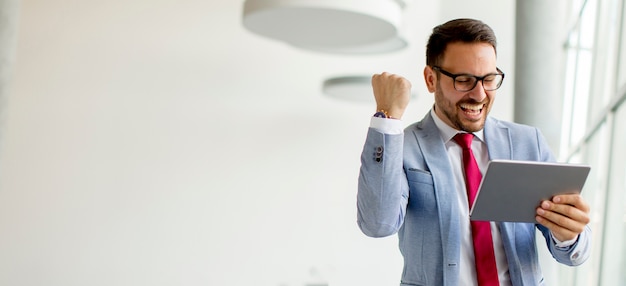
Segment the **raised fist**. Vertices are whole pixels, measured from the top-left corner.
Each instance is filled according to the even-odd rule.
[[[380,74],[374,74],[372,77],[372,87],[377,106],[377,111],[384,110],[390,118],[401,119],[402,116],[409,102],[411,90],[411,83],[404,77],[394,74],[384,72]]]

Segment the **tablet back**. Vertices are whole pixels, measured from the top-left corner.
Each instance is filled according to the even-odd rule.
[[[493,160],[489,163],[470,213],[470,220],[525,222],[536,223],[535,217],[536,209],[542,200],[551,199],[555,194],[574,193],[580,193],[590,170],[590,166],[569,164],[526,161],[498,160]]]

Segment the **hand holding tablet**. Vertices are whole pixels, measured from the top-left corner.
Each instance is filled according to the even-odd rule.
[[[583,187],[590,170],[589,166],[583,165],[527,161],[493,160],[489,163],[470,213],[470,220],[521,222],[536,223],[536,211],[542,201],[549,200],[554,196],[560,194],[580,193]]]

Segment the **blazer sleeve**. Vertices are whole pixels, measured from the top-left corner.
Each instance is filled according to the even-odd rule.
[[[552,239],[548,229],[541,225],[536,225],[542,232],[547,244],[550,254],[560,263],[570,266],[576,266],[581,264],[587,260],[591,253],[591,229],[586,225],[584,230],[578,237],[577,241],[573,245],[566,247],[560,247],[556,246],[556,242]]]
[[[404,134],[391,135],[382,133],[370,127],[368,131],[361,157],[361,164],[358,182],[357,205],[357,224],[365,235],[373,237],[383,237],[395,234],[402,225],[408,200],[408,185],[406,176],[403,169],[403,144]]]

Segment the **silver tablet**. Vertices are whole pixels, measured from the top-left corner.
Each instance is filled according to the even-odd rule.
[[[590,170],[590,166],[582,165],[527,161],[493,160],[489,163],[470,212],[470,219],[484,221],[499,221],[536,223],[535,217],[536,209],[542,200],[551,199],[554,195],[568,193],[580,193],[583,187]]]

